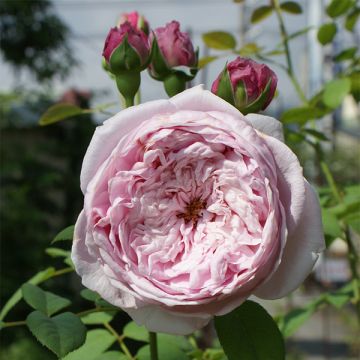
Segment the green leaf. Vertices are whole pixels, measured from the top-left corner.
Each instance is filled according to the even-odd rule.
[[[120,352],[116,351],[108,351],[94,358],[94,360],[128,360],[128,357],[124,354]]]
[[[202,35],[202,38],[205,44],[210,48],[220,50],[227,50],[235,48],[236,44],[236,41],[234,37],[231,33],[220,31],[215,31],[211,32],[208,32]]]
[[[251,18],[251,23],[255,24],[265,19],[271,15],[273,11],[273,8],[270,6],[260,6],[253,11]]]
[[[74,233],[74,225],[72,225],[67,227],[57,234],[50,244],[52,244],[59,241],[70,240],[72,241]]]
[[[95,330],[88,331],[86,337],[86,341],[81,347],[64,357],[63,360],[94,360],[103,353],[116,341],[116,337],[107,330],[103,329],[93,329]],[[119,360],[121,352],[116,352]]]
[[[335,36],[337,31],[337,28],[335,23],[331,22],[332,23],[326,23],[321,26],[318,31],[317,36],[317,37],[319,41],[322,45],[325,45],[331,42]]]
[[[7,314],[22,298],[22,293],[21,286],[10,298],[5,304],[1,311],[0,316],[0,321],[4,319]],[[42,271],[41,271],[28,280],[25,284],[28,283],[36,285],[52,277],[56,270],[52,267],[50,267],[46,269]]]
[[[206,56],[208,57],[204,57],[200,59],[199,58],[198,66],[199,68],[203,68],[210,63],[214,61],[219,58],[216,56]]]
[[[322,117],[324,113],[323,110],[321,110],[317,108],[307,107],[296,107],[298,108],[294,108],[284,111],[281,116],[281,121],[285,124],[298,123],[296,124],[302,125],[306,124],[308,121]]]
[[[329,141],[329,140],[323,133],[318,131],[314,129],[309,129],[305,128],[304,131],[317,139],[323,141]]]
[[[205,350],[203,357],[199,358],[201,359],[212,360],[227,360],[227,358],[225,355],[223,350],[221,349],[213,349],[209,348]]]
[[[100,297],[95,300],[95,302],[96,306],[101,307],[112,308],[117,311],[121,310],[119,309],[121,308],[116,307],[113,305],[109,303],[105,300],[103,299],[99,296]]]
[[[48,317],[39,311],[34,311],[27,316],[26,323],[32,334],[36,337],[39,342],[55,353],[58,357],[62,358],[70,352],[78,348],[85,343],[86,335],[86,329],[79,318],[74,314],[69,312],[63,313],[52,318]]]
[[[182,351],[176,346],[170,343],[171,344],[164,343],[160,344],[159,342],[158,346],[158,350],[159,360],[189,360],[189,357]],[[151,360],[150,351],[150,347],[151,346],[147,345],[141,348],[140,348],[137,354],[136,359],[139,360]]]
[[[42,115],[39,121],[39,124],[43,126],[52,124],[71,117],[74,116],[80,115],[84,113],[83,109],[77,106],[67,103],[61,103],[52,106]]]
[[[333,109],[334,109],[340,106],[346,95],[350,92],[351,88],[351,80],[348,78],[342,78],[340,79],[332,80],[326,84],[324,88],[324,92],[322,98],[325,105]]]
[[[240,55],[246,57],[259,53],[262,49],[263,48],[259,47],[256,43],[247,43],[237,51]]]
[[[52,257],[68,257],[70,255],[70,251],[65,250],[60,248],[50,247],[51,248],[46,248],[45,251],[46,254]]]
[[[328,210],[323,208],[322,211],[322,220],[324,232],[325,234],[330,236],[334,238],[343,236],[342,235],[342,231],[338,220],[334,214],[333,214]]]
[[[353,0],[332,0],[330,4],[327,6],[326,11],[329,16],[333,18],[340,16],[347,12],[354,4]]]
[[[73,264],[70,254],[68,257],[64,259],[64,263],[70,267],[74,269],[75,268],[74,266],[74,262]]]
[[[221,344],[229,360],[239,360],[239,353],[243,359],[250,360],[281,360],[285,359],[285,350],[283,338],[276,324],[270,315],[258,304],[252,301],[245,301],[241,306],[228,314],[223,316],[215,317],[215,328]]]
[[[71,301],[67,299],[49,292],[43,290],[37,286],[29,283],[22,285],[22,291],[24,299],[28,304],[36,310],[40,311],[46,315],[50,316],[60,310],[70,305]]]
[[[149,342],[149,334],[147,330],[144,326],[140,326],[138,325],[133,321],[131,321],[124,327],[123,334],[127,337],[134,340],[146,342]]]
[[[345,22],[345,27],[349,32],[353,31],[360,14],[360,8],[354,8],[347,16]]]
[[[348,303],[349,303],[352,297],[352,291],[343,292],[339,291],[335,292],[326,294],[326,301],[330,304],[339,309],[346,305]]]
[[[302,13],[302,9],[300,5],[297,3],[293,1],[288,1],[281,4],[280,5],[281,10],[282,10],[289,13],[294,14],[300,14]]]
[[[81,316],[81,318],[82,322],[86,325],[101,324],[103,324],[111,322],[116,313],[116,311],[112,311],[110,312],[96,312]]]
[[[292,336],[296,331],[299,328],[312,316],[316,309],[316,307],[307,307],[305,308],[297,308],[292,310],[284,316],[284,317],[280,322],[279,326],[282,333],[285,338]]]
[[[93,291],[88,289],[83,289],[82,291],[81,289],[80,295],[85,299],[94,302],[99,299],[100,299],[100,295]]]
[[[158,333],[157,337],[159,345],[159,346],[163,346],[163,344],[171,344],[186,352],[192,350],[193,348],[189,341],[183,336],[172,335],[163,333]]]
[[[357,51],[357,47],[352,47],[342,51],[335,56],[334,59],[335,62],[340,62],[353,59],[355,56]]]
[[[307,27],[306,27],[289,35],[287,38],[287,40],[291,40],[305,34],[311,30],[315,28],[313,26],[309,26]]]

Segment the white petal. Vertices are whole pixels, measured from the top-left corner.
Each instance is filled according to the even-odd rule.
[[[119,307],[133,307],[138,306],[137,301],[132,295],[122,291],[112,286],[97,258],[91,255],[88,250],[85,240],[87,235],[86,232],[86,217],[84,211],[82,211],[79,216],[75,226],[74,237],[72,248],[71,257],[75,267],[75,269],[82,279],[82,284],[86,287],[96,292],[100,295],[107,301],[112,304]]]
[[[325,249],[325,245],[321,219],[321,211],[317,195],[309,183],[305,180],[305,204],[299,224],[293,234],[288,239],[284,251],[281,264],[272,276],[262,285],[256,290],[255,295],[264,299],[274,299],[283,297],[298,287],[304,280],[311,271],[320,253]]]
[[[175,111],[175,107],[167,100],[158,100],[131,107],[121,111],[111,118],[104,122],[102,126],[97,127],[86,153],[83,162],[80,179],[81,184],[81,188],[84,194],[88,184],[102,163],[106,160],[121,138],[139,125],[153,116],[168,113],[172,113]]]
[[[305,187],[302,169],[296,156],[285,144],[275,138],[265,135],[264,139],[269,147],[275,159],[278,169],[277,173],[278,175],[278,182],[277,186],[280,194],[280,199],[285,211],[287,228],[289,236],[291,236],[299,221],[302,215],[305,199]]]
[[[265,134],[273,137],[283,142],[284,142],[283,126],[282,126],[281,122],[276,119],[272,117],[258,114],[251,113],[244,116],[248,119],[255,129]]]
[[[170,99],[170,102],[176,106],[178,110],[186,110],[201,111],[206,112],[215,111],[224,112],[237,117],[244,117],[237,109],[221,98],[207,90],[204,90],[203,85],[199,85],[186,90]]]
[[[212,316],[208,315],[189,314],[185,313],[182,314],[169,311],[155,305],[143,307],[136,309],[124,309],[138,325],[143,325],[150,331],[167,333],[177,335],[188,335],[203,327],[211,320]]]

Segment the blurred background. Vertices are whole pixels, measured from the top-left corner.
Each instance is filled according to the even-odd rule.
[[[86,108],[109,102],[117,103],[110,111],[115,112],[121,109],[118,94],[113,82],[101,66],[101,56],[105,37],[110,28],[115,25],[121,13],[137,10],[146,17],[153,29],[175,19],[181,23],[182,30],[190,33],[195,46],[200,48],[200,57],[219,54],[203,45],[202,34],[214,30],[228,31],[235,35],[239,45],[255,43],[268,49],[274,48],[280,39],[274,14],[258,25],[251,25],[250,19],[253,9],[266,1],[246,0],[240,4],[229,0],[25,0],[0,0],[0,26],[1,36],[0,59],[1,201],[0,207],[1,245],[1,305],[26,280],[43,267],[55,263],[44,251],[59,230],[74,223],[82,205],[82,196],[78,186],[82,159],[96,125],[106,119],[106,114],[85,115],[46,127],[38,127],[39,118],[49,106],[58,102],[67,102]],[[318,0],[299,1],[304,11],[300,16],[285,18],[289,34],[305,27],[314,27],[291,42],[294,65],[300,84],[310,96],[316,94],[323,84],[341,70],[341,64],[333,64],[332,57],[348,44],[360,44],[360,31],[358,23],[353,32],[339,31],[331,45],[324,48],[316,40],[316,29],[324,22],[326,1]],[[360,344],[355,335],[356,321],[349,312],[338,313],[327,308],[316,313],[288,342],[289,359],[356,359]],[[324,118],[317,128],[330,139],[326,146],[327,161],[337,182],[344,185],[358,184],[360,179],[360,128],[359,107],[355,98],[349,94],[341,108]],[[324,289],[339,286],[350,278],[346,257],[347,249],[343,242],[334,241],[331,249],[303,288],[288,299],[263,304],[274,314],[306,302]],[[23,329],[16,328],[1,334],[2,345],[1,358],[9,360],[22,359],[54,359]],[[277,117],[285,110],[301,103],[284,71],[270,64],[279,77],[278,96],[267,110],[268,114]],[[320,186],[322,181],[313,159],[313,153],[294,144],[307,177]],[[142,102],[166,97],[162,84],[153,80],[143,71],[142,76]],[[225,58],[220,58],[201,70],[192,85],[203,83],[207,90],[224,66]],[[78,280],[75,275],[71,282],[60,279],[56,280],[56,291],[77,298]],[[25,303],[11,314],[14,319],[24,318],[27,310]]]

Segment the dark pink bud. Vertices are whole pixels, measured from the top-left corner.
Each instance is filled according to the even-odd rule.
[[[121,25],[126,22],[129,22],[133,28],[139,31],[143,31],[147,36],[149,33],[149,24],[147,20],[141,15],[136,11],[133,12],[129,13],[123,13],[120,17],[119,21],[118,22],[118,26],[122,26]]]
[[[234,105],[242,111],[251,105],[252,106],[251,111],[260,110],[264,110],[270,103],[274,96],[277,84],[277,77],[273,71],[269,67],[264,64],[260,64],[250,59],[238,57],[236,59],[228,63],[226,67],[228,75],[226,75],[223,71],[214,82],[212,86],[211,91],[216,94],[224,93],[221,88],[219,93],[220,81],[224,75],[229,76],[234,100]],[[226,82],[222,82],[223,86],[226,86]]]
[[[150,52],[149,48],[149,44],[146,35],[142,31],[138,31],[134,28],[133,28],[129,22],[125,22],[118,27],[115,27],[110,30],[106,39],[103,51],[103,55],[108,64],[110,62],[110,58],[115,49],[121,45],[123,41],[126,36],[129,44],[132,48],[139,56],[141,64],[146,63],[149,57]]]
[[[176,21],[172,21],[164,27],[160,27],[154,30],[155,36],[157,40],[159,48],[167,65],[170,68],[178,66],[185,66],[192,67],[196,65],[197,61],[196,54],[194,50],[193,45],[188,34],[180,31],[180,24]]]

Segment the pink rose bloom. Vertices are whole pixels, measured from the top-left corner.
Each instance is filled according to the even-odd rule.
[[[142,31],[138,31],[134,28],[128,22],[124,22],[120,27],[115,27],[110,30],[105,41],[103,52],[103,55],[108,64],[110,62],[110,58],[114,50],[120,46],[122,42],[126,35],[129,43],[132,48],[136,51],[140,58],[142,65],[148,60],[150,52],[148,41],[146,35]]]
[[[195,52],[192,43],[188,34],[180,31],[180,24],[176,21],[172,21],[164,27],[160,27],[154,30],[155,36],[157,40],[160,50],[168,67],[170,68],[178,66],[186,66],[190,67],[195,66],[197,61]]]
[[[131,26],[139,31],[143,31],[147,36],[149,33],[149,24],[147,20],[141,15],[136,11],[129,13],[123,13],[120,18],[118,22],[118,26],[120,27],[123,23],[128,22],[132,25]]]
[[[281,124],[276,119],[252,113],[245,117],[225,101],[200,87],[194,87],[168,100],[153,101],[124,110],[97,128],[84,159],[81,175],[81,187],[85,197],[84,208],[77,220],[72,251],[72,260],[84,286],[100,294],[104,299],[126,311],[138,324],[146,326],[149,330],[177,334],[188,334],[208,323],[213,316],[226,314],[238,306],[253,294],[264,299],[272,299],[284,296],[299,286],[311,270],[324,245],[319,203],[315,192],[303,176],[302,169],[295,154],[283,143]]]
[[[235,101],[236,104],[237,90],[238,86],[244,84],[247,99],[246,104],[238,105],[248,105],[256,100],[264,91],[269,81],[271,80],[269,92],[265,102],[259,110],[264,110],[270,103],[274,96],[277,85],[277,77],[273,71],[267,66],[246,58],[237,57],[237,58],[227,64],[227,68],[231,83]],[[219,83],[222,75],[221,73],[212,85],[211,91],[216,94],[218,93]]]

